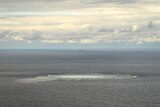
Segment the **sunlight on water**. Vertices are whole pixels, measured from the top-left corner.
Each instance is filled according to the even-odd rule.
[[[135,76],[128,75],[122,74],[78,74],[80,75],[76,74],[66,74],[62,75],[52,75],[42,76],[38,76],[31,78],[18,79],[17,82],[24,83],[36,83],[49,81],[64,80],[77,80],[75,81],[80,80],[100,80],[115,79],[129,79],[137,77]]]

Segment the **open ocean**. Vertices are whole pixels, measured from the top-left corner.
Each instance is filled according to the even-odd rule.
[[[77,51],[71,50],[8,50],[0,50],[0,107],[160,107],[160,52],[152,51],[87,51],[81,50]]]

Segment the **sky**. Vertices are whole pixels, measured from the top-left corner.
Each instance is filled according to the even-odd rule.
[[[0,49],[156,49],[160,49],[160,0],[0,0]]]

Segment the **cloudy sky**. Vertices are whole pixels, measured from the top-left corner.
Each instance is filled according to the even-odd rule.
[[[34,49],[32,48],[41,49],[66,49],[70,48],[83,49],[142,49],[140,48],[149,49],[160,49],[160,0],[0,0],[0,49]]]

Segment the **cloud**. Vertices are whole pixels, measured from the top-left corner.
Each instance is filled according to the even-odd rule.
[[[92,39],[82,39],[81,38],[80,43],[85,44],[97,43],[99,41]]]
[[[131,30],[135,32],[135,31],[139,31],[140,30],[140,26],[138,25],[132,25]]]
[[[43,40],[40,42],[47,43],[63,43],[65,41],[61,40]]]
[[[7,0],[0,0],[1,4],[2,3],[6,2],[4,3],[16,2],[50,2],[48,3],[52,2],[55,3],[59,3],[63,2],[61,3],[67,2],[65,3],[69,2],[68,3],[74,2],[83,3],[97,3],[95,4],[100,3],[110,3],[114,2],[123,3],[128,3],[143,2],[160,2],[156,0],[75,0],[77,1],[73,0],[60,0],[62,1],[56,0],[11,0],[13,1]]]
[[[152,36],[154,37],[141,37],[134,40],[134,42],[138,43],[137,44],[150,43],[156,43],[160,42],[160,37]]]
[[[68,40],[68,43],[72,43],[70,44],[75,43],[79,43],[75,40]]]
[[[105,32],[103,33],[108,32],[114,32],[114,30],[113,29],[105,28],[104,27],[99,29],[98,28],[98,32]]]
[[[148,28],[153,28],[154,26],[153,21],[150,21],[148,24]]]
[[[70,43],[92,44],[101,43],[133,43],[137,44],[148,43],[160,42],[159,40],[160,36],[159,34],[160,32],[158,29],[160,29],[160,25],[156,24],[152,30],[148,25],[149,22],[145,23],[147,24],[141,25],[136,24],[124,26],[113,28],[115,27],[111,28],[108,26],[89,26],[84,28],[69,30],[44,30],[22,30],[16,31],[12,30],[8,31],[5,30],[0,32],[0,36],[1,40],[10,41],[10,40],[15,41],[23,41],[31,43],[31,42],[38,41],[45,43]]]

